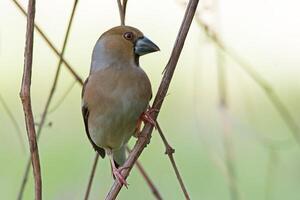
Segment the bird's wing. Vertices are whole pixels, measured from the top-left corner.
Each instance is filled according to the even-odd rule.
[[[82,107],[82,112],[85,128],[87,136],[93,147],[99,154],[103,159],[105,156],[105,150],[102,148],[96,145],[91,138],[89,132],[88,124],[89,112],[87,105],[83,102]],[[84,83],[82,91],[82,100],[85,92],[85,87],[88,81],[88,77]]]

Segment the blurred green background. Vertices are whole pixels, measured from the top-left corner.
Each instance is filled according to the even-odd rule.
[[[218,101],[218,79],[216,46],[206,37],[203,31],[197,24],[193,22],[166,99],[159,117],[159,122],[172,146],[176,149],[175,158],[192,199],[230,199],[230,184],[234,179],[227,173],[224,140],[228,141],[236,176],[235,182],[239,195],[239,199],[250,200],[272,199],[277,200],[286,199],[293,200],[300,199],[300,148],[286,125],[263,91],[236,62],[223,54],[223,64],[226,68],[227,95],[229,104],[226,116],[228,131],[224,137],[221,112]],[[293,116],[297,124],[300,124],[300,84],[299,79],[300,23],[299,2],[291,0],[262,1],[218,0],[200,0],[198,11],[201,18],[218,32],[226,45],[249,63],[265,79],[269,82]],[[81,116],[80,103],[81,86],[77,82],[59,107],[48,115],[46,125],[43,131],[39,144],[43,181],[43,191],[44,199],[83,199],[94,156],[94,152],[86,136]],[[23,68],[23,60],[26,20],[10,0],[0,0],[0,94],[12,112],[22,130],[21,141],[4,107],[0,103],[0,199],[16,199],[29,153],[22,108],[19,93]],[[141,59],[141,65],[151,79],[155,93],[175,40],[184,12],[184,7],[175,0],[151,1],[129,0],[126,21],[128,25],[137,27],[161,48],[161,52],[146,56]],[[85,0],[79,2],[65,56],[82,78],[87,77],[93,45],[103,31],[119,24],[119,19],[116,1]],[[142,164],[165,199],[184,199],[158,133],[154,132],[151,142],[140,157]],[[34,59],[32,81],[32,102],[35,121],[39,122],[55,73],[58,59],[36,32],[34,44]],[[54,43],[57,48],[61,48],[73,2],[73,0],[37,1],[36,21]],[[109,163],[107,159],[99,161],[90,199],[103,199],[112,183]],[[128,179],[130,185],[128,190],[123,188],[118,199],[154,199],[150,191],[138,172],[135,168]],[[54,107],[74,81],[69,72],[63,68],[50,110]],[[24,199],[34,199],[32,173],[30,173]],[[28,1],[20,1],[26,7]],[[130,145],[134,145],[135,139],[131,139]]]

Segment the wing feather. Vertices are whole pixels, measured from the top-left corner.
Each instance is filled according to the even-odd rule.
[[[105,150],[102,148],[96,145],[91,138],[90,133],[89,135],[88,121],[89,115],[89,111],[87,105],[84,104],[86,103],[83,103],[82,108],[82,112],[85,128],[86,133],[88,137],[88,138],[92,145],[95,150],[95,152],[96,150],[103,159],[105,156]],[[85,89],[85,87],[88,81],[88,79],[86,79],[86,81],[84,83],[82,91],[82,98],[83,100]]]

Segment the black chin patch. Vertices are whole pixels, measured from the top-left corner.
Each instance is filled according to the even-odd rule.
[[[139,60],[140,56],[138,54],[134,54],[134,61],[137,66],[139,66]]]

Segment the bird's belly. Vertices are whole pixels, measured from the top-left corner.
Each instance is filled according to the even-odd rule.
[[[139,99],[134,95],[134,91],[130,90],[126,90],[121,92],[122,95],[118,95],[113,98],[114,100],[109,109],[105,112],[100,112],[90,113],[95,115],[89,125],[91,137],[95,144],[103,148],[109,148],[114,150],[121,148],[125,144],[126,144],[135,131],[138,119],[142,113],[146,109],[148,104],[148,100]]]

